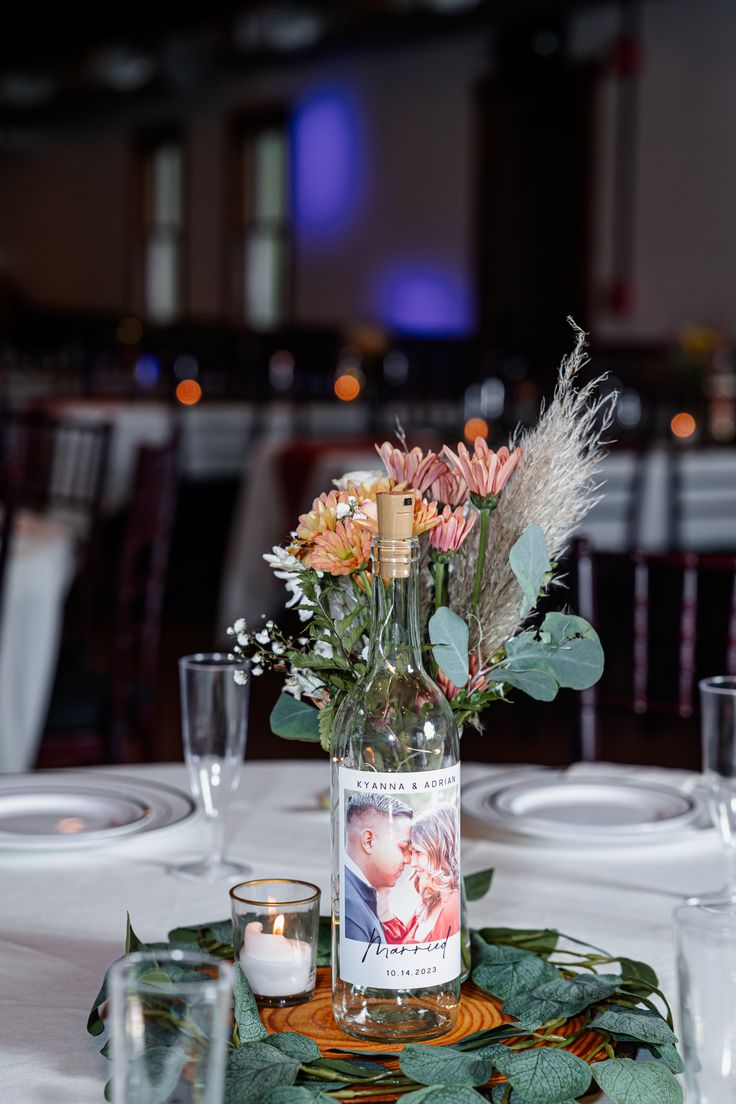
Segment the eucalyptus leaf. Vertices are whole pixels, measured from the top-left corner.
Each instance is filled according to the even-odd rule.
[[[106,972],[100,989],[94,1001],[88,1017],[86,1027],[89,1034],[96,1037],[100,1035],[104,1031],[105,1025],[99,1013],[100,1008],[107,999],[107,984],[110,967]]]
[[[487,946],[481,964],[475,967],[472,973],[472,980],[480,988],[494,995],[502,1001],[508,1000],[522,993],[530,991],[543,982],[558,979],[559,975],[555,967],[542,958],[520,947]]]
[[[175,1046],[155,1046],[146,1048],[140,1059],[129,1064],[126,1071],[125,1096],[126,1104],[162,1104],[170,1099],[179,1082],[184,1067],[188,1060],[187,1054],[183,1047]]]
[[[528,1030],[533,1030],[549,1020],[563,1016],[567,1018],[580,1012],[587,1007],[612,995],[620,985],[620,977],[616,975],[599,974],[591,975],[578,974],[572,979],[559,978],[542,983],[529,992],[516,996],[504,1003],[504,1012],[518,1021]]]
[[[272,1090],[281,1085],[292,1086],[296,1079],[300,1065],[298,1061],[281,1053],[278,1049],[263,1042],[253,1042],[230,1051],[228,1057],[223,1104],[261,1104],[262,1100]]]
[[[568,1051],[556,1048],[542,1047],[519,1051],[512,1051],[499,1043],[484,1051],[492,1060],[497,1069],[507,1078],[512,1087],[530,1104],[562,1104],[581,1095],[589,1089],[591,1078],[590,1068],[587,1063]]]
[[[629,1008],[613,1004],[601,1011],[591,1022],[590,1028],[600,1028],[616,1036],[622,1035],[640,1042],[660,1044],[674,1044],[678,1040],[664,1019],[657,1014],[641,1008]]]
[[[399,1063],[402,1072],[420,1084],[429,1086],[446,1084],[475,1086],[485,1084],[492,1075],[492,1063],[475,1052],[464,1052],[449,1046],[440,1047],[418,1044],[407,1044],[401,1053]]]
[[[489,682],[503,682],[522,691],[535,700],[548,701],[554,700],[559,688],[556,680],[549,672],[539,669],[527,669],[517,670],[512,667],[507,659],[505,666],[496,668],[487,672],[485,676]]]
[[[473,1088],[463,1084],[444,1084],[431,1086],[405,1094],[400,1097],[402,1104],[486,1104],[486,1098],[479,1093]]]
[[[541,627],[541,631],[549,635],[550,640],[553,644],[560,645],[577,636],[587,636],[598,637],[594,629],[584,618],[574,615],[557,611],[552,611],[546,614]]]
[[[622,970],[622,976],[623,980],[634,980],[640,982],[654,990],[658,988],[659,982],[657,975],[653,968],[647,964],[639,961],[627,958],[619,958]]]
[[[645,1044],[655,1058],[660,1059],[674,1074],[683,1074],[685,1066],[675,1044],[668,1043],[663,1045]]]
[[[597,1084],[610,1098],[613,1104],[683,1104],[683,1090],[671,1071],[657,1061],[636,1061],[628,1059],[613,1059],[591,1065],[591,1072]]]
[[[302,1064],[306,1064],[321,1057],[319,1046],[310,1038],[298,1033],[285,1031],[268,1035],[266,1040],[267,1044],[275,1047],[283,1053],[297,1060]]]
[[[469,629],[465,621],[447,606],[441,606],[429,619],[428,630],[434,657],[439,667],[446,677],[458,687],[466,686],[469,675]]]
[[[143,952],[151,949],[137,937],[132,927],[129,911],[126,915],[125,955],[137,952]]]
[[[595,684],[600,679],[604,666],[604,654],[599,638],[577,637],[547,653],[546,663],[550,671],[562,687],[578,690],[584,690]]]
[[[233,973],[233,981],[235,1016],[241,1048],[244,1044],[262,1040],[267,1037],[268,1033],[260,1017],[255,999],[249,985],[246,977],[240,964],[236,962]]]
[[[228,919],[219,921],[176,928],[168,933],[169,941],[175,943],[189,943],[193,940],[199,944],[214,943],[232,946],[232,921]]]
[[[499,927],[484,927],[476,933],[487,944],[517,946],[544,956],[553,953],[557,946],[561,934],[555,929],[523,929]]]
[[[282,690],[270,716],[270,723],[273,734],[284,738],[308,742],[319,742],[320,736],[318,710],[313,706],[299,700]]]
[[[466,901],[476,901],[482,899],[488,892],[490,888],[494,872],[493,868],[489,868],[482,871],[467,875],[463,878]]]
[[[513,545],[509,554],[509,564],[522,591],[522,598],[519,608],[519,615],[524,616],[535,607],[547,575],[551,568],[543,532],[538,524],[530,524]]]
[[[491,1104],[531,1104],[525,1099],[506,1082],[492,1086],[491,1091]],[[560,1104],[577,1104],[576,1100],[571,1099],[566,1101],[560,1102]]]

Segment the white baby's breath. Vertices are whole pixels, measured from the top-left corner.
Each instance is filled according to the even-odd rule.
[[[242,670],[234,670],[233,676],[235,683],[239,685],[244,685],[247,681],[247,673]],[[253,672],[255,674],[255,668]]]
[[[260,676],[263,672],[263,668],[259,666],[254,666],[251,670],[252,675],[256,677]]]
[[[285,651],[285,646],[277,642],[274,642],[271,649],[274,655],[282,655]]]
[[[288,550],[279,546],[273,546],[271,553],[264,553],[263,557],[272,569],[275,577],[282,580],[287,591],[291,593],[291,598],[286,604],[286,608],[292,608],[298,605],[302,598],[303,594],[300,583],[304,567]]]
[[[314,696],[322,689],[324,684],[313,672],[309,670],[292,667],[284,685],[284,690],[300,701],[303,695]]]
[[[235,634],[239,634],[245,632],[247,627],[245,618],[241,617],[235,621],[233,626],[233,630]]]
[[[254,638],[259,644],[265,645],[269,643],[270,639],[269,633],[265,629],[261,631],[254,634]]]

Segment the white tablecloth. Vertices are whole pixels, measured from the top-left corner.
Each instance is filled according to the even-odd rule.
[[[0,633],[0,772],[28,770],[35,760],[55,673],[64,603],[73,572],[74,554],[73,537],[70,531],[42,517],[23,510],[17,517],[7,569]]]
[[[107,964],[122,952],[126,908],[141,939],[160,940],[174,926],[225,918],[230,913],[226,886],[195,886],[172,878],[166,864],[197,852],[203,841],[200,823],[194,822],[158,836],[154,833],[109,848],[56,854],[0,853],[0,1100],[9,1104],[101,1104],[103,1083],[110,1066],[98,1054],[100,1042],[85,1035],[86,1018]],[[463,862],[466,873],[493,865],[496,872],[490,895],[470,905],[471,925],[548,926],[653,965],[666,992],[675,999],[671,912],[683,897],[715,887],[724,877],[719,843],[713,830],[693,830],[691,837],[666,845],[609,848],[595,851],[499,841],[470,824],[464,826]],[[319,884],[323,892],[322,912],[328,911],[329,859],[329,818],[316,799],[329,783],[328,762],[246,763],[231,815],[229,853],[253,864],[254,876],[297,876]],[[120,770],[186,787],[183,766],[150,766]],[[466,781],[494,768],[466,765],[463,769]],[[675,772],[655,771],[653,777],[679,779]],[[647,774],[636,767],[636,778]]]

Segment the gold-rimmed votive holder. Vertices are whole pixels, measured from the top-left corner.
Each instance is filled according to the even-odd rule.
[[[303,1003],[311,998],[315,989],[317,948],[321,890],[314,884],[292,879],[251,879],[234,886],[230,891],[235,961],[240,963],[257,1002],[266,1007],[282,1007]]]

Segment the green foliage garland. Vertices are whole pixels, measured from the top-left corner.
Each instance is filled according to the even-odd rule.
[[[451,1045],[406,1045],[399,1051],[330,1050],[335,1057],[324,1057],[313,1040],[288,1031],[268,1035],[240,964],[234,970],[235,1023],[228,1058],[224,1104],[326,1104],[330,1101],[369,1101],[379,1094],[393,1094],[405,1104],[471,1104],[490,1098],[493,1104],[572,1104],[595,1083],[617,1104],[683,1104],[683,1092],[674,1075],[682,1071],[670,1010],[654,972],[647,964],[614,955],[551,929],[484,928],[472,933],[473,982],[498,1000],[516,1021],[472,1034]],[[138,1104],[162,1104],[188,1061],[186,1037],[173,1023],[158,1033],[146,1056],[150,1092]],[[144,944],[135,935],[128,916],[124,952],[188,947],[233,961],[231,921],[175,928],[166,943]],[[603,1039],[591,1059],[605,1050],[606,1059],[588,1063],[566,1049],[580,1033],[594,1028]],[[96,1037],[105,1031],[101,1012],[107,996],[106,978],[88,1017],[87,1031]],[[465,879],[468,899],[478,899],[489,889],[492,871],[482,871]],[[646,1048],[657,1061],[634,1061],[616,1056],[616,1043]],[[329,965],[329,918],[321,918],[317,965]],[[559,1029],[574,1015],[584,1018],[574,1035],[565,1036]],[[388,1069],[382,1060],[399,1057],[399,1069]],[[487,1086],[497,1072],[507,1078],[504,1084]],[[618,963],[619,972],[597,972]],[[109,1058],[109,1040],[101,1051]],[[652,998],[662,1002],[663,1015]]]

